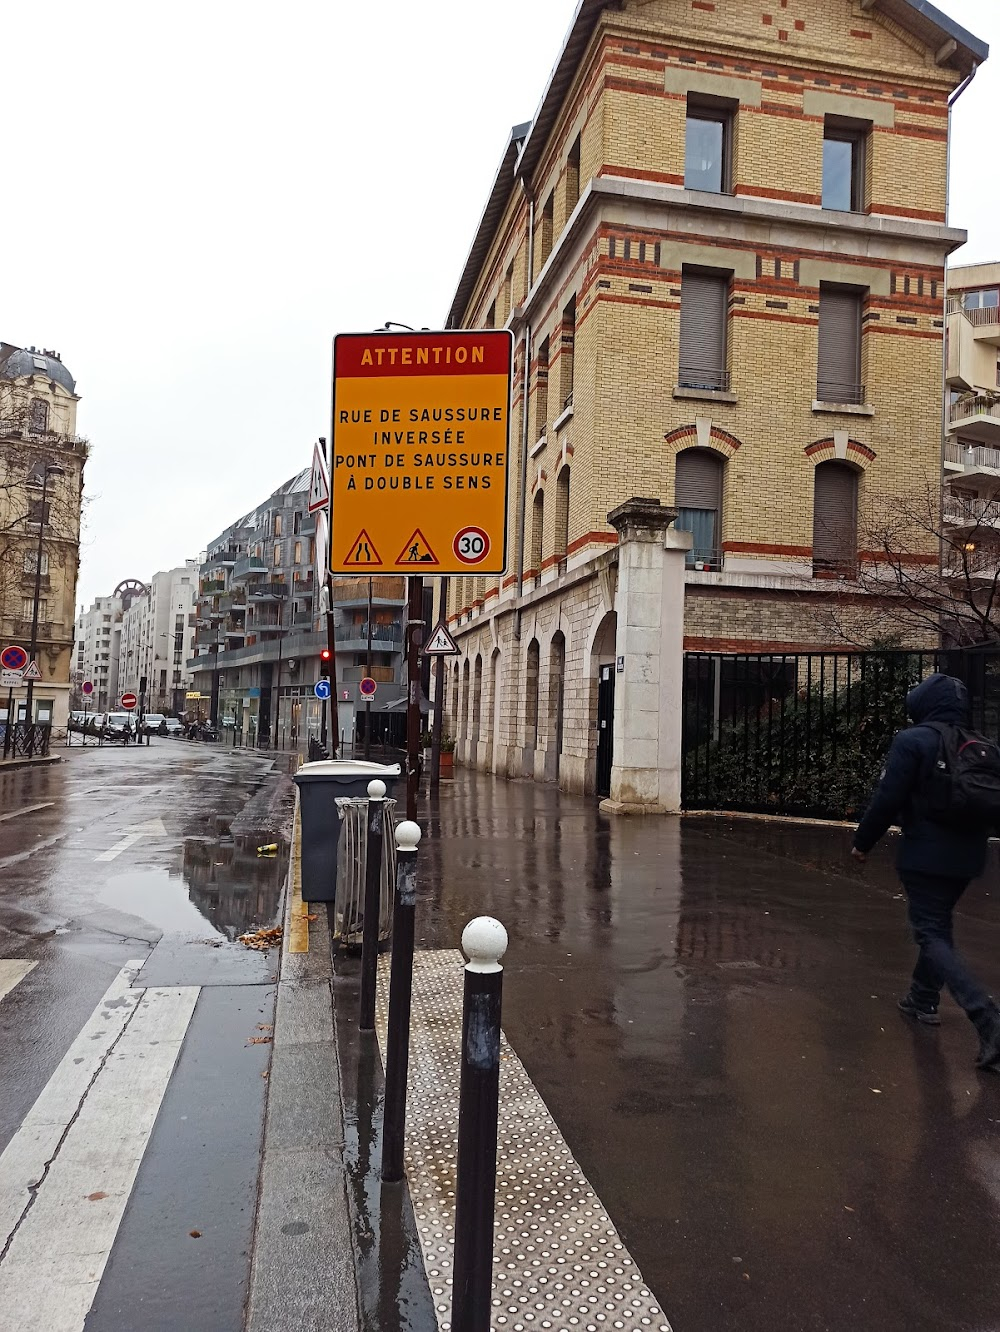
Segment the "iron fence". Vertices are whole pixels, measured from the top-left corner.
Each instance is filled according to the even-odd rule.
[[[0,722],[0,736],[2,736],[2,758],[20,758],[47,757],[49,753],[52,727],[48,724],[19,721],[14,723]]]
[[[893,734],[905,724],[906,692],[934,670],[961,677],[971,692],[974,727],[1000,741],[1000,650],[889,651],[733,655],[689,652],[684,660],[682,804],[688,809],[715,809],[837,819],[859,818],[880,771]]]

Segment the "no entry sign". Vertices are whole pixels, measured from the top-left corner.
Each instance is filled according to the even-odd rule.
[[[334,348],[334,383],[331,571],[335,574],[407,573],[416,575],[499,574],[505,571],[512,335],[507,329],[449,332],[338,334]]]
[[[129,692],[122,695],[120,702],[122,709],[129,711],[134,709],[137,705],[138,700],[134,693]]]

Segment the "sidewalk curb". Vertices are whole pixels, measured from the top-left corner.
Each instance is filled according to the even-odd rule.
[[[62,755],[50,755],[45,757],[0,760],[0,772],[7,772],[21,770],[32,767],[43,767],[62,762]]]
[[[332,964],[330,936],[324,924],[311,932],[307,951],[288,951],[293,928],[301,939],[301,924],[293,919],[293,911],[302,909],[298,883],[298,802],[285,897],[284,927],[247,1316],[245,1332],[352,1332],[361,1328],[352,1230],[344,1158],[344,1125],[332,1006]]]

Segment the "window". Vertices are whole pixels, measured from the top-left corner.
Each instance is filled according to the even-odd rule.
[[[37,525],[43,522],[47,525],[50,521],[50,506],[48,502],[43,505],[42,500],[33,500],[29,502],[28,519],[29,523]]]
[[[573,405],[574,369],[574,353],[576,314],[575,295],[564,309],[561,332],[559,413],[563,412]]]
[[[845,211],[864,211],[867,130],[859,127],[849,127],[829,117],[824,124],[822,206],[826,209]]]
[[[566,218],[569,218],[580,196],[580,174],[581,140],[579,134],[570,149],[567,160],[565,185],[566,193]]]
[[[550,346],[550,338],[545,338],[539,345],[537,364],[537,372],[535,398],[535,409],[536,423],[535,436],[538,440],[545,434],[547,426],[548,410],[548,385]]]
[[[301,540],[294,543],[294,552],[293,563],[297,565],[301,564],[302,546]]]
[[[34,598],[30,597],[22,597],[22,619],[29,621],[33,619],[34,611]],[[44,622],[47,618],[47,599],[39,599],[38,604],[38,614],[39,622]]]
[[[506,270],[504,281],[503,300],[503,308],[505,312],[505,317],[509,319],[511,313],[514,307],[513,294],[513,260]]]
[[[855,573],[857,552],[857,473],[847,464],[837,461],[823,462],[816,468],[814,486],[813,565],[814,577],[851,577]]]
[[[30,401],[29,429],[33,432],[38,433],[45,432],[48,428],[48,405],[44,400],[35,398]]]
[[[543,540],[544,508],[544,493],[540,490],[535,493],[532,508],[530,536],[529,569],[537,578],[541,571]]]
[[[679,387],[717,391],[729,389],[729,376],[726,368],[727,352],[727,316],[730,275],[700,273],[686,269],[682,272],[680,335]]]
[[[855,290],[822,286],[820,294],[817,397],[820,401],[855,405],[864,403],[864,387],[861,383],[861,338],[862,294]]]
[[[675,467],[675,506],[679,512],[675,523],[676,529],[692,533],[693,545],[686,559],[687,567],[702,570],[717,570],[721,568],[721,515],[725,464],[720,456],[708,450],[695,448],[684,450],[677,455]]]
[[[570,473],[570,466],[564,466],[557,476],[555,502],[555,552],[564,562],[567,554],[569,527]]]
[[[273,526],[273,535],[277,537],[282,534],[282,515],[279,513],[274,515]]]
[[[963,298],[963,309],[982,309],[989,308],[996,309],[1000,303],[1000,290],[993,289],[965,292]]]
[[[34,575],[36,571],[38,563],[38,556],[37,552],[26,552],[23,557],[23,573]],[[41,557],[41,573],[43,577],[49,573],[49,557],[47,553],[43,553]]]
[[[300,534],[303,515],[301,512],[296,511],[293,516],[293,534],[296,535]]]
[[[727,194],[732,188],[731,176],[733,111],[726,105],[705,103],[689,99],[687,113],[685,151],[685,188]]]
[[[494,300],[486,314],[484,326],[486,328],[492,329],[496,327],[496,301]]]
[[[537,255],[536,274],[543,268],[551,253],[553,240],[554,197],[551,191],[543,205],[540,216],[536,245]]]
[[[273,556],[273,563],[274,567],[279,567],[281,563],[281,543],[276,543],[274,547]]]

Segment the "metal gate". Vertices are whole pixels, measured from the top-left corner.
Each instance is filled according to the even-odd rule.
[[[968,685],[973,705],[973,726],[992,738],[1000,740],[1000,650],[886,651],[731,655],[689,652],[684,662],[682,803],[686,808],[743,811],[825,818],[858,818],[877,779],[894,732],[906,724],[905,699],[908,690],[935,670],[957,676]]]
[[[609,664],[599,667],[597,767],[596,793],[599,798],[610,796],[613,759],[613,730],[615,681],[614,666]]]

